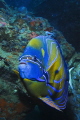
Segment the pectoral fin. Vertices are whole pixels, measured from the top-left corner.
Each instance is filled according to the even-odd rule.
[[[48,105],[60,111],[62,111],[60,109],[53,101],[49,96],[45,97],[41,97],[38,99],[40,99]]]
[[[13,69],[12,71],[17,75],[20,80],[20,76],[18,71]]]

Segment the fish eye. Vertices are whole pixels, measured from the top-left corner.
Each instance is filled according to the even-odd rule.
[[[37,61],[37,59],[35,55],[33,59],[35,61]]]

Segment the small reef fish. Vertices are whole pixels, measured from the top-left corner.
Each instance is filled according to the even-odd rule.
[[[20,76],[22,79],[26,87],[26,88],[30,95],[41,100],[47,104],[48,105],[60,111],[62,110],[60,109],[64,109],[66,108],[66,104],[68,95],[68,80],[69,76],[67,66],[62,55],[60,47],[57,41],[54,39],[50,37],[46,36],[38,36],[32,39],[31,39],[23,53],[19,60],[20,60],[19,67],[18,66]]]

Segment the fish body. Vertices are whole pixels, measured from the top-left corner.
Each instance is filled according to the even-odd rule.
[[[60,47],[57,41],[56,40],[46,36],[39,36],[32,39],[31,40],[28,44],[21,57],[20,56],[19,72],[20,76],[23,80],[27,90],[31,95],[41,100],[46,103],[46,104],[59,110],[67,108],[66,107],[66,105],[68,93],[68,70],[66,64],[62,55]]]

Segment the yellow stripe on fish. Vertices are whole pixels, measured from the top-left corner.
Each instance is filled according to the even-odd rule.
[[[34,47],[34,48],[38,49],[42,46],[42,42],[39,40],[35,38],[32,39],[34,40],[31,40],[28,44],[28,46]],[[37,41],[37,42],[36,43],[36,41]]]
[[[27,90],[30,94],[31,95],[41,100],[46,103],[46,104],[59,110],[61,109],[65,109],[67,100],[68,86],[68,72],[67,67],[62,55],[59,44],[58,43],[55,39],[49,38],[46,36],[39,36],[37,37],[32,39],[28,44],[25,50],[20,58],[19,71],[20,75],[23,80]]]

